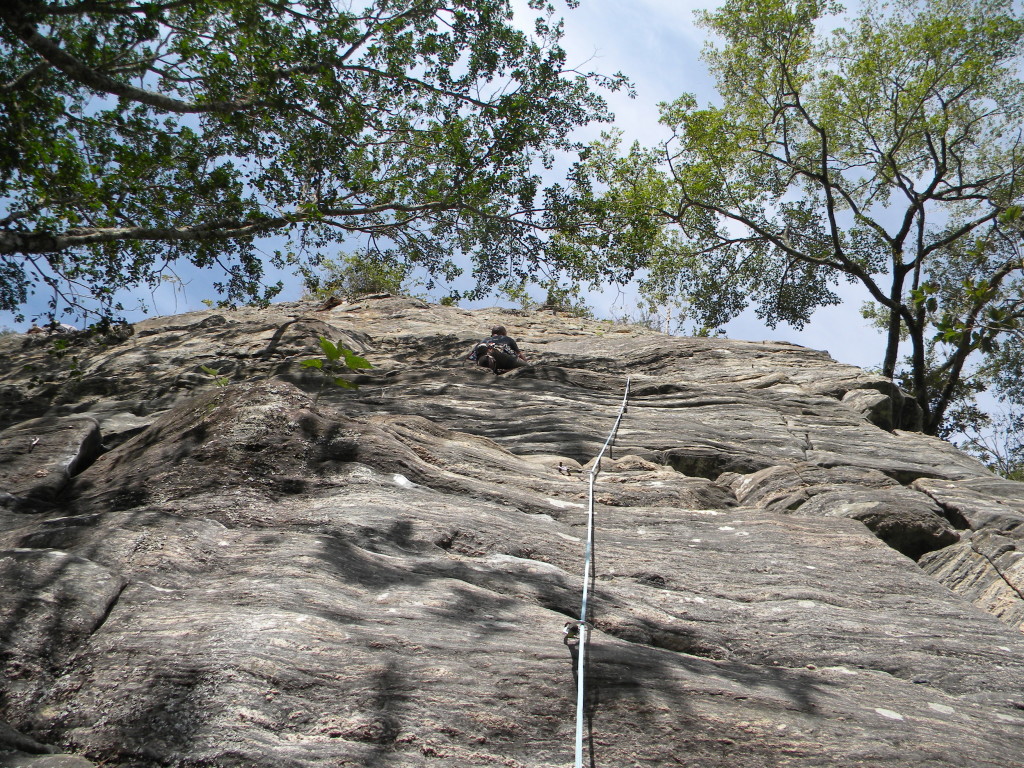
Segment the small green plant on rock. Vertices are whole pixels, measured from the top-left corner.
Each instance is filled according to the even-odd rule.
[[[546,298],[541,308],[549,309],[555,312],[573,317],[589,319],[594,319],[594,312],[580,295],[580,289],[578,285],[564,286],[553,280],[545,284]]]
[[[314,408],[317,403],[327,383],[331,382],[335,385],[347,389],[357,389],[358,385],[343,378],[339,374],[347,370],[369,369],[373,367],[367,360],[340,344],[335,344],[325,337],[319,337],[318,343],[324,354],[325,358],[314,358],[301,361],[301,367],[320,370],[323,375],[320,386],[314,399]]]
[[[229,378],[221,375],[219,370],[213,368],[205,365],[201,365],[200,368],[202,372],[210,376],[214,385],[218,387],[222,387],[227,386],[229,382]]]
[[[82,373],[81,363],[77,355],[68,356],[71,349],[71,342],[65,338],[57,338],[52,341],[51,347],[47,353],[58,362],[60,368],[66,369],[70,376],[75,377],[80,377]]]

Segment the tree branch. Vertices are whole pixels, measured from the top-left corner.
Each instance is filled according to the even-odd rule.
[[[415,205],[385,204],[346,208],[333,208],[321,205],[315,212],[301,212],[271,217],[257,217],[242,220],[226,219],[189,227],[116,227],[71,229],[62,234],[0,230],[0,255],[15,254],[52,253],[86,245],[128,240],[191,241],[215,240],[250,237],[304,222],[330,217],[357,217],[389,212],[421,214],[452,209],[457,205],[446,202],[433,202]],[[359,226],[346,226],[353,231],[361,231]]]
[[[95,0],[83,0],[83,2],[67,6],[53,5],[41,5],[34,8],[37,12],[51,16],[80,15],[86,13],[98,15],[120,16],[151,12],[161,12],[180,7],[191,5],[194,0],[172,0],[168,2],[153,5],[148,7],[140,5],[115,8],[106,3]]]
[[[56,69],[75,81],[95,90],[124,98],[169,112],[183,114],[210,113],[230,113],[255,106],[257,102],[251,99],[232,101],[211,102],[204,104],[179,100],[159,93],[135,87],[114,79],[82,62],[67,52],[51,39],[40,34],[35,26],[9,6],[0,6],[0,20],[27,46]],[[20,3],[18,9],[24,7]]]
[[[0,85],[0,92],[13,92],[23,87],[33,78],[46,72],[51,66],[46,62],[40,62],[14,79],[4,84]]]

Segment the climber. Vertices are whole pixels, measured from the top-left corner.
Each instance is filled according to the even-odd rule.
[[[528,365],[525,357],[520,350],[515,340],[508,336],[504,326],[498,325],[491,328],[491,336],[475,344],[473,349],[467,359],[475,362],[479,365],[489,367],[496,375],[511,369]]]

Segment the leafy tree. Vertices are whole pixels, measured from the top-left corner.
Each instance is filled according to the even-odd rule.
[[[340,259],[321,258],[317,270],[302,268],[304,286],[310,295],[320,298],[338,296],[348,299],[364,294],[381,293],[401,294],[410,274],[410,268],[406,263],[369,253],[358,253],[344,254]]]
[[[728,0],[719,10],[699,15],[701,23],[721,41],[705,51],[722,103],[701,108],[690,94],[662,107],[662,121],[672,136],[657,148],[620,150],[618,136],[609,134],[577,170],[577,188],[590,197],[587,224],[575,233],[576,248],[609,247],[612,258],[624,264],[642,259],[649,293],[682,295],[699,325],[717,327],[752,304],[771,327],[782,320],[801,328],[816,308],[841,301],[834,289],[841,279],[862,284],[870,294],[888,335],[881,372],[904,378],[924,413],[924,431],[938,433],[948,410],[983,361],[1016,341],[1024,315],[1019,201],[1024,190],[1024,90],[1020,78],[1024,20],[1013,0],[868,0],[844,26],[827,31],[840,6],[827,0]],[[901,340],[910,346],[905,370],[900,368]]]
[[[452,278],[459,270],[453,256],[472,251],[481,290],[509,271],[527,272],[542,254],[536,229],[548,226],[536,166],[573,145],[568,136],[576,126],[609,116],[593,84],[617,88],[624,80],[567,70],[560,25],[548,0],[528,0],[539,16],[533,35],[513,26],[511,0],[233,0],[4,0],[0,5],[0,207],[0,286],[0,310],[18,311],[36,289],[51,293],[51,314],[95,299],[105,314],[117,310],[114,295],[121,288],[155,283],[178,261],[221,270],[226,301],[269,297],[260,284],[264,266],[257,239],[282,232],[294,239],[272,259],[277,266],[349,237],[369,238],[402,260]]]
[[[964,430],[964,436],[960,443],[960,447],[976,456],[985,463],[994,471],[1012,480],[1024,481],[1024,410],[1018,407],[1002,411],[994,415],[984,414],[980,422],[973,423]]]
[[[594,318],[594,312],[581,294],[581,286],[577,284],[564,285],[559,279],[558,274],[535,274],[518,281],[509,280],[498,287],[498,294],[526,310],[547,310],[576,317]],[[535,286],[543,292],[544,300],[536,299],[530,288]]]

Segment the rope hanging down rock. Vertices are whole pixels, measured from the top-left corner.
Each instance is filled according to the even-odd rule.
[[[592,560],[594,531],[594,492],[595,480],[600,471],[602,458],[615,439],[622,417],[626,413],[630,389],[630,378],[627,377],[623,399],[615,422],[589,473],[588,514],[588,523],[584,565],[583,584],[580,618],[575,624],[575,630],[578,638],[577,677],[577,696],[575,754],[575,768],[582,768],[584,721],[584,690],[586,663],[586,652],[589,640],[589,595],[593,574]],[[566,625],[566,642],[572,637],[573,624]]]

